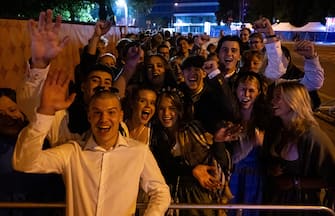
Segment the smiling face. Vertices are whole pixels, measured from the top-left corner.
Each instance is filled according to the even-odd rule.
[[[91,130],[96,142],[100,146],[114,146],[118,137],[119,125],[123,118],[123,113],[119,99],[111,93],[104,93],[103,97],[94,98],[90,103],[88,113],[88,120],[91,126]]]
[[[101,87],[102,87],[105,89],[109,89],[113,86],[112,85],[113,78],[111,74],[105,71],[95,70],[97,71],[94,71],[90,72],[86,81],[82,83],[81,89],[84,94],[84,99],[87,103],[95,92],[95,89],[100,86]]]
[[[148,58],[146,69],[147,67],[147,72],[148,80],[155,86],[162,86],[164,83],[166,69],[166,65],[164,61],[163,57],[159,56],[152,56]]]
[[[291,115],[291,109],[287,102],[284,100],[282,90],[281,88],[276,88],[274,91],[273,99],[272,100],[272,104],[273,114],[276,116],[280,117],[281,119],[285,119],[290,117]]]
[[[168,61],[169,61],[170,57],[170,51],[168,47],[162,46],[158,48],[157,53],[161,55]]]
[[[253,36],[255,37],[250,38],[250,49],[253,50],[257,50],[262,51],[264,49],[265,45],[261,37]]]
[[[1,96],[0,99],[0,134],[2,134],[8,136],[17,136],[22,129],[26,124],[24,116],[20,110],[19,109],[16,103],[6,96]]]
[[[247,43],[249,40],[250,33],[249,32],[247,29],[243,29],[242,31],[241,29],[240,36],[241,40],[243,43]]]
[[[213,71],[219,68],[219,64],[217,60],[206,60],[204,63],[204,64],[203,68],[207,75],[209,74]]]
[[[185,80],[184,75],[183,75],[181,67],[182,59],[178,57],[176,57],[172,60],[171,60],[170,64],[172,69],[172,74],[174,78],[177,83],[178,84],[183,83]]]
[[[263,63],[263,59],[260,57],[255,55],[251,58],[250,65],[250,71],[257,73],[259,73],[261,70]]]
[[[155,112],[156,101],[157,97],[156,93],[152,90],[142,89],[143,90],[139,90],[138,95],[134,104],[134,107],[132,115],[132,120],[144,125],[148,123],[154,114]]]
[[[177,47],[179,52],[184,53],[188,53],[189,51],[189,44],[186,39],[184,40],[180,40]]]
[[[225,73],[228,74],[229,74],[233,72],[237,69],[237,65],[241,58],[240,51],[240,46],[238,42],[236,41],[224,41],[221,46],[219,52],[219,59],[220,63],[224,65]]]
[[[244,110],[251,109],[252,109],[255,102],[257,98],[260,93],[260,87],[259,83],[256,78],[252,79],[248,79],[239,83],[236,91],[238,100],[239,100],[240,105],[241,109],[246,109]]]
[[[162,96],[162,97],[159,104],[158,105],[158,118],[160,122],[164,128],[171,128],[175,127],[178,119],[177,108],[173,103],[172,99],[166,96]]]
[[[193,94],[198,93],[203,88],[204,84],[204,80],[203,80],[206,76],[206,74],[203,69],[198,67],[191,66],[184,69],[183,72],[185,78],[185,82],[189,89]]]

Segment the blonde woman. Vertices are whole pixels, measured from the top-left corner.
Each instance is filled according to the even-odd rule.
[[[325,204],[334,205],[334,193],[329,190],[335,186],[335,146],[327,135],[319,126],[313,115],[310,102],[310,98],[306,89],[302,84],[295,82],[284,82],[279,84],[275,88],[272,103],[273,113],[276,119],[273,121],[272,128],[266,132],[265,142],[268,146],[269,159],[267,164],[269,164],[269,180],[273,180],[269,188],[268,200],[274,204],[303,204],[314,205]],[[329,188],[326,195],[327,203],[320,203],[320,193],[321,188]]]

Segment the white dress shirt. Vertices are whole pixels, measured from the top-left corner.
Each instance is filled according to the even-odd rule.
[[[45,137],[51,126],[54,116],[41,115],[37,113],[35,119],[21,133],[17,141],[13,157],[13,164],[14,168],[20,171],[35,173],[55,173],[62,174],[66,187],[66,214],[72,216],[129,216],[134,214],[136,206],[136,202],[139,185],[149,194],[150,200],[144,215],[162,216],[167,209],[170,203],[170,196],[169,189],[152,154],[147,145],[125,137],[120,134],[115,146],[108,150],[99,147],[91,136],[86,143],[80,144],[75,141],[71,141],[50,149],[42,150],[42,144]]]

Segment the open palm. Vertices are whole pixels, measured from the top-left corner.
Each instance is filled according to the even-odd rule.
[[[67,36],[62,39],[59,38],[59,34],[61,25],[61,16],[57,15],[55,23],[52,22],[52,17],[53,15],[52,10],[48,10],[45,12],[41,12],[39,17],[39,21],[37,22],[33,20],[29,20],[28,26],[31,39],[31,47],[32,57],[33,63],[38,62],[42,62],[47,64],[61,52],[69,40],[69,37]]]

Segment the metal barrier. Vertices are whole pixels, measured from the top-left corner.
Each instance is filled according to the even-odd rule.
[[[278,211],[282,210],[297,211],[320,211],[328,213],[330,215],[335,216],[334,210],[324,206],[310,206],[288,205],[253,205],[237,204],[215,205],[216,204],[211,205],[205,204],[207,205],[197,204],[172,204],[168,207],[171,209],[230,209],[239,210],[240,213],[243,209],[254,210],[274,210]],[[15,202],[0,202],[0,208],[65,208],[67,204],[63,203],[27,203],[19,202],[13,203]],[[146,208],[147,204],[145,203],[138,203],[136,208]]]
[[[64,203],[40,203],[22,202],[0,202],[0,208],[65,208],[66,206],[66,204]]]

